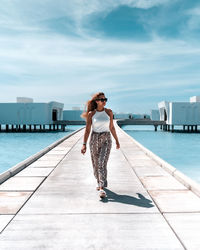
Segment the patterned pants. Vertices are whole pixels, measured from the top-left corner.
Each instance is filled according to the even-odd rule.
[[[89,144],[90,148],[92,162],[94,175],[100,187],[107,187],[107,164],[111,149],[112,145],[112,141],[110,132],[103,132],[99,133],[92,131],[90,140]]]

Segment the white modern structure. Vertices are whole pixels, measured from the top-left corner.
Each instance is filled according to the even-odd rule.
[[[200,125],[200,96],[195,96],[190,98],[190,102],[169,102],[165,101],[158,103],[159,110],[160,114],[160,120],[162,121],[166,121],[166,125],[173,125],[171,126],[179,125],[183,125],[185,130],[185,126],[192,126],[191,128],[193,131],[193,126],[195,126],[195,130],[197,130],[197,125]]]
[[[74,109],[72,110],[64,110],[63,113],[63,120],[68,121],[81,121],[85,120],[81,117],[81,115],[83,112],[83,110]]]
[[[45,124],[49,125],[54,123],[54,121],[61,120],[63,119],[63,110],[64,104],[62,103],[51,101],[53,102],[45,103],[33,103],[33,99],[29,98],[17,98],[17,102],[15,103],[0,103],[0,124],[9,125],[45,125]]]

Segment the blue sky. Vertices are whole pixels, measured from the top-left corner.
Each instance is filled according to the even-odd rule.
[[[32,97],[37,102],[59,101],[65,103],[65,109],[69,109],[74,106],[83,107],[92,94],[99,91],[103,91],[109,99],[107,106],[117,112],[149,113],[151,109],[157,109],[157,103],[164,100],[175,101],[188,101],[190,96],[200,95],[200,2],[195,0],[69,0],[1,0],[0,27],[0,102],[15,102],[17,96],[23,96]]]

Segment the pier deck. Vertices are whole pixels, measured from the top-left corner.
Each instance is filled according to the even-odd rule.
[[[0,250],[9,249],[19,250],[42,249],[77,249],[120,250],[155,249],[164,250],[187,249],[200,249],[200,198],[161,167],[157,163],[144,153],[130,137],[117,127],[117,131],[121,145],[121,149],[116,151],[114,140],[108,165],[108,178],[107,199],[101,201],[95,188],[96,184],[93,175],[89,151],[83,156],[80,152],[82,144],[84,130],[80,131],[63,142],[16,175],[0,185]]]

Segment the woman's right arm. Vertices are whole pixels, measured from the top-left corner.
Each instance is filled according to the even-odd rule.
[[[85,154],[87,146],[86,148],[86,146],[88,138],[90,133],[92,122],[92,112],[89,112],[87,118],[86,122],[86,126],[84,136],[83,145],[81,151],[82,154]]]

